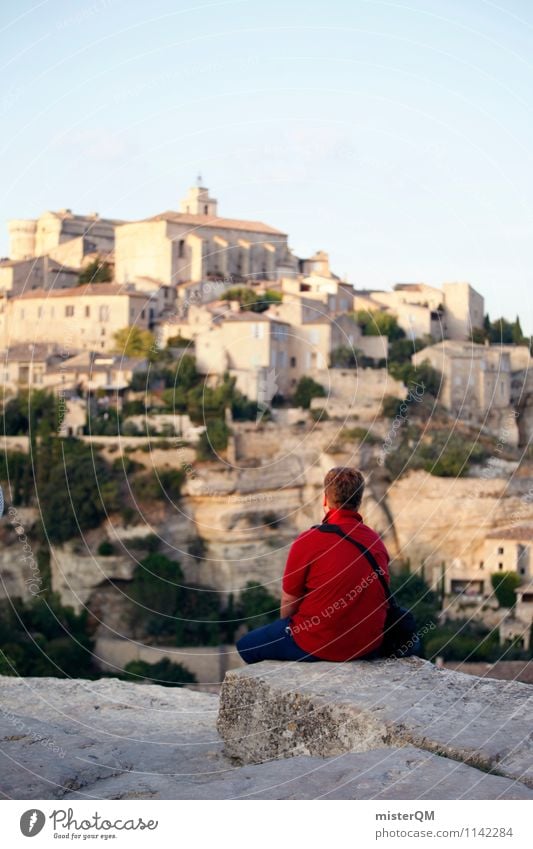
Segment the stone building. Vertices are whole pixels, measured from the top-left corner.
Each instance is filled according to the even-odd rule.
[[[62,265],[48,256],[41,256],[32,259],[20,260],[5,260],[0,262],[0,296],[4,299],[8,297],[15,297],[25,292],[40,289],[56,289],[73,287],[78,283],[79,269]]]
[[[129,389],[134,374],[147,371],[147,362],[146,358],[126,357],[121,354],[101,353],[86,350],[64,359],[60,362],[55,361],[49,365],[43,378],[46,388],[57,393],[61,392],[68,396],[100,390],[114,398],[120,398]]]
[[[436,340],[448,339],[457,340],[466,340],[471,338],[472,328],[482,328],[484,313],[484,299],[470,284],[461,282],[455,283],[444,283],[441,289],[422,283],[404,283],[396,284],[392,291],[368,290],[359,290],[354,293],[354,309],[374,311],[385,309],[396,316],[399,324],[409,338],[420,338],[430,335]]]
[[[198,333],[195,338],[196,364],[200,373],[219,376],[226,372],[236,377],[237,388],[252,400],[269,402],[276,392],[288,393],[292,385],[292,375],[296,370],[296,363],[292,357],[291,328],[288,323],[270,317],[264,313],[243,312],[232,310]]]
[[[521,583],[528,583],[533,576],[533,525],[522,525],[513,527],[495,529],[486,534],[482,549],[482,556],[480,560],[466,565],[461,558],[456,558],[444,574],[444,592],[449,595],[463,595],[467,597],[486,598],[493,593],[491,576],[498,573],[513,572],[520,578]]]
[[[16,394],[19,390],[26,391],[30,389],[44,389],[48,371],[63,360],[57,343],[30,343],[15,344],[0,353],[2,377],[2,387],[5,394]]]
[[[189,190],[187,197],[180,204],[180,212],[168,211],[140,221],[123,224],[115,229],[115,270],[117,283],[134,282],[144,277],[154,278],[163,284],[175,286],[187,282],[198,282],[214,279],[228,279],[252,283],[265,280],[274,281],[279,275],[280,269],[293,268],[297,271],[297,260],[290,254],[285,233],[263,222],[219,217],[216,200],[210,197],[208,188],[198,185]]]
[[[17,219],[8,222],[10,246],[9,256],[11,260],[21,260],[48,255],[65,264],[75,264],[74,257],[81,257],[89,253],[107,254],[113,251],[115,227],[122,222],[109,219],[101,219],[97,212],[86,216],[73,214],[69,208],[54,212],[49,210],[36,219]]]
[[[444,407],[459,419],[486,425],[491,431],[497,431],[502,425],[509,413],[511,394],[511,365],[509,353],[498,346],[481,345],[458,341],[447,340],[425,348],[413,355],[412,359],[413,365],[419,365],[426,361],[443,376],[439,399]],[[516,444],[518,439],[518,432],[510,440]]]
[[[67,351],[82,350],[109,351],[115,347],[114,334],[125,327],[134,325],[142,329],[148,329],[154,316],[149,315],[151,308],[155,312],[155,307],[150,307],[150,295],[115,284],[100,283],[50,291],[40,290],[31,291],[3,302],[4,310],[0,315],[0,345],[6,347],[18,342],[50,342],[59,344]]]

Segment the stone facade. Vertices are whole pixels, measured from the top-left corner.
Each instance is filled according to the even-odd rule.
[[[81,237],[85,238],[85,253],[97,252],[105,254],[111,252],[114,246],[114,231],[117,224],[122,223],[115,220],[101,219],[96,212],[86,216],[73,214],[71,210],[66,209],[55,212],[46,212],[37,219],[10,220],[8,224],[10,243],[10,259],[20,260],[47,255],[53,255],[54,250],[65,243]]]
[[[61,343],[63,350],[72,351],[80,350],[109,351],[115,347],[114,333],[124,327],[135,325],[141,329],[149,329],[151,322],[149,295],[112,284],[86,284],[70,289],[48,291],[36,290],[4,303],[4,313],[0,313],[0,345],[8,346],[18,342],[44,342]]]
[[[216,200],[209,197],[207,188],[198,186],[189,190],[187,197],[180,205],[181,212],[167,211],[151,218],[118,226],[115,231],[116,280],[120,283],[133,282],[145,277],[155,278],[163,284],[176,286],[185,282],[199,282],[215,278],[229,278],[253,283],[263,280],[277,280],[279,267],[295,264],[287,244],[287,234],[262,222],[218,217]]]
[[[396,284],[392,291],[366,290],[354,292],[354,310],[387,310],[396,316],[399,324],[409,338],[422,338],[429,335],[438,341],[443,339],[466,340],[471,338],[472,328],[482,328],[484,315],[484,299],[469,283],[444,283],[441,289],[422,283]]]
[[[439,394],[439,400],[447,410],[459,419],[475,423],[482,422],[494,432],[504,428],[505,419],[509,417],[511,398],[511,363],[509,353],[498,346],[481,345],[468,342],[447,340],[425,348],[413,355],[412,362],[417,366],[426,361],[443,376],[442,383]],[[518,441],[518,433],[515,422],[514,433],[507,433],[508,440],[516,445]]]

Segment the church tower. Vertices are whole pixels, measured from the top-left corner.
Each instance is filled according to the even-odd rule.
[[[202,215],[213,217],[217,217],[217,200],[209,197],[209,191],[206,187],[202,186],[202,177],[198,174],[197,184],[189,189],[187,196],[180,202],[180,212],[185,214]]]

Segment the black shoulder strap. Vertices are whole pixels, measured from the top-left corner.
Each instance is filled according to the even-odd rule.
[[[362,544],[358,542],[349,535],[344,533],[340,527],[336,525],[327,523],[311,526],[321,532],[332,533],[352,543],[367,559],[378,578],[384,590],[388,602],[391,607],[398,607],[397,603],[392,594],[389,585],[381,568],[377,562],[373,554]]]

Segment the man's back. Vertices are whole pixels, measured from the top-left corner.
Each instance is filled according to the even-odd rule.
[[[382,640],[387,604],[383,588],[369,562],[350,542],[312,528],[300,535],[291,547],[283,579],[283,591],[303,599],[291,620],[291,628],[294,640],[303,650],[325,660],[342,661],[362,656],[378,648]],[[364,524],[360,515],[352,509],[333,509],[327,513],[326,522],[336,525],[370,550],[387,578],[389,557],[386,548],[376,532]]]

